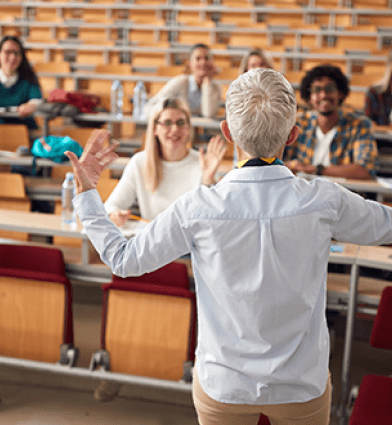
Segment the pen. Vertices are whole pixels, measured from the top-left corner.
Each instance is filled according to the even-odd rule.
[[[149,220],[141,218],[140,216],[136,216],[136,215],[131,214],[127,217],[132,220],[137,220],[142,221],[147,223],[151,222]]]

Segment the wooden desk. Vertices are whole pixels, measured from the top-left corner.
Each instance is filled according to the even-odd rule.
[[[79,222],[76,230],[62,228],[60,215],[12,210],[6,210],[0,209],[0,229],[20,232],[24,232],[44,236],[62,236],[81,239],[82,241],[82,265],[88,265],[89,261],[88,242],[88,238],[82,231],[82,227]]]

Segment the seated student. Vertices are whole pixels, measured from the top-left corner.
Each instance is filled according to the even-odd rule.
[[[24,124],[31,130],[37,130],[38,127],[34,119],[31,115],[35,112],[37,105],[43,101],[40,86],[37,77],[34,72],[27,59],[24,48],[20,40],[16,37],[7,35],[0,41],[0,107],[17,107],[18,117],[0,117],[0,123],[19,123]]]
[[[392,123],[392,48],[388,55],[384,76],[381,80],[370,87],[365,96],[365,115],[379,125],[388,125]]]
[[[193,116],[211,118],[217,115],[219,110],[221,99],[221,87],[213,78],[216,73],[216,69],[211,58],[209,47],[203,44],[197,44],[192,47],[189,60],[190,75],[183,74],[172,78],[157,94],[148,101],[145,107],[145,114],[148,118],[156,104],[166,98],[180,98],[187,102]]]
[[[130,208],[136,201],[140,209],[141,217],[150,220],[154,219],[157,215],[168,207],[178,197],[202,184],[210,185],[215,183],[215,174],[226,150],[224,139],[219,136],[212,138],[208,145],[206,155],[202,148],[198,152],[190,147],[192,132],[190,112],[185,102],[179,99],[165,99],[156,106],[150,117],[146,133],[145,148],[142,152],[136,153],[129,161],[118,184],[105,203],[105,207],[113,222],[119,226],[125,223],[130,213]]]
[[[274,69],[274,62],[272,57],[268,51],[261,49],[255,49],[246,54],[245,54],[241,62],[239,69],[239,74],[246,72],[251,69],[258,68],[267,68]]]
[[[295,124],[296,110],[296,96],[289,82],[278,72],[268,69],[256,69],[243,74],[231,84],[226,100],[227,121],[222,122],[223,135],[247,153],[248,161],[231,171],[213,188],[200,187],[182,196],[133,238],[128,241],[109,218],[95,187],[102,169],[115,158],[114,146],[108,149],[99,149],[110,135],[103,130],[94,133],[80,160],[72,153],[67,154],[73,165],[78,184],[74,205],[88,235],[104,262],[119,276],[138,275],[155,270],[190,251],[194,270],[198,308],[198,343],[193,381],[193,397],[200,425],[257,425],[260,413],[266,414],[274,425],[327,425],[329,421],[332,390],[328,368],[329,358],[329,340],[325,317],[326,293],[326,272],[332,239],[364,245],[392,243],[392,208],[365,199],[326,179],[316,179],[310,182],[295,176],[280,160],[285,146],[294,142],[299,131]]]
[[[300,133],[296,143],[286,149],[284,158],[288,167],[294,172],[304,172],[304,173],[364,180],[375,177],[375,173],[377,154],[377,146],[372,133],[372,123],[368,118],[344,111],[341,107],[343,102],[349,94],[349,85],[346,77],[339,68],[331,65],[320,65],[307,72],[301,83],[301,97],[309,104],[310,109],[304,112],[300,112],[297,117],[297,123]]]

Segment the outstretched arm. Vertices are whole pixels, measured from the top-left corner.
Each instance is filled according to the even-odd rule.
[[[112,144],[108,147],[103,147],[104,143],[109,140],[110,132],[106,130],[93,130],[93,131],[79,160],[73,152],[67,151],[65,153],[72,163],[74,173],[77,183],[77,192],[78,194],[85,191],[96,188],[101,172],[112,162],[117,158],[117,154],[113,150],[118,146],[118,142]]]

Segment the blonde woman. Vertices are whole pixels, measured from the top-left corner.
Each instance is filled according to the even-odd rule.
[[[369,89],[365,97],[365,115],[374,121],[377,125],[388,125],[392,123],[392,48],[388,55],[384,76],[380,81],[369,87]]]
[[[245,55],[242,60],[239,69],[239,73],[240,75],[246,72],[251,69],[258,68],[267,68],[274,69],[274,62],[272,57],[269,52],[262,49],[254,49]]]
[[[224,139],[218,135],[210,140],[206,153],[201,149],[197,151],[190,147],[192,139],[191,115],[187,104],[179,99],[166,99],[152,112],[146,132],[145,149],[133,156],[126,167],[122,176],[117,186],[106,202],[105,207],[113,222],[119,226],[125,223],[130,212],[131,206],[137,201],[142,218],[152,220],[180,196],[202,184],[210,185],[215,183],[215,174],[226,150]]]

